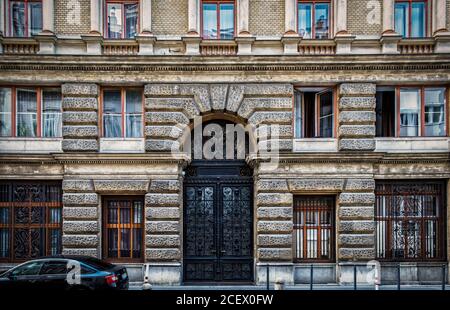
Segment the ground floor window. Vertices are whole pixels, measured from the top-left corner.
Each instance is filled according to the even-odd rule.
[[[294,226],[295,256],[297,261],[332,261],[334,258],[334,244],[335,226],[334,222],[335,197],[331,196],[296,196],[294,203]]]
[[[445,183],[435,181],[398,181],[392,182],[381,181],[376,184],[376,205],[375,209],[376,229],[376,253],[378,259],[395,260],[438,260],[445,259]]]
[[[58,182],[10,182],[0,182],[0,260],[9,261],[21,261],[47,255],[55,255],[61,253],[61,231],[62,217],[61,184]]]
[[[141,260],[143,257],[142,248],[143,250],[143,197],[105,197],[103,205],[104,211],[104,258],[112,260],[124,260],[128,261],[137,260]]]

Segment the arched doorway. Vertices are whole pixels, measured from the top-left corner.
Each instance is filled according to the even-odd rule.
[[[212,160],[200,159],[194,159],[185,171],[184,193],[184,282],[253,282],[253,172],[243,159],[233,159],[216,159]],[[223,127],[231,122],[225,121],[211,121]]]

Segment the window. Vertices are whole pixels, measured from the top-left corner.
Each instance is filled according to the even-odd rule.
[[[234,38],[235,30],[235,5],[234,1],[203,1],[202,6],[202,35],[204,39],[213,39],[230,40]]]
[[[446,108],[446,99],[447,93],[445,87],[384,87],[377,90],[377,105],[376,109],[377,115],[377,136],[386,137],[392,137],[396,136],[401,137],[432,136],[446,136],[446,117],[447,113]]]
[[[13,261],[21,261],[47,255],[56,255],[61,253],[61,229],[62,217],[61,184],[53,182],[0,182],[0,260]]]
[[[334,258],[334,242],[335,226],[334,222],[335,197],[331,196],[296,196],[294,202],[294,227],[295,253],[296,260],[301,261],[305,261],[309,260],[316,261],[332,261]]]
[[[65,261],[48,261],[50,262],[45,262],[41,269],[40,274],[45,275],[59,275],[63,274],[63,275],[68,273],[67,262]]]
[[[32,88],[0,87],[0,136],[35,137],[61,137],[62,126],[61,95],[60,90],[48,88]]]
[[[328,39],[330,35],[330,1],[305,1],[299,0],[298,7],[298,33],[305,39]]]
[[[138,32],[138,27],[139,5],[137,1],[122,1],[106,1],[106,24],[105,22],[107,38],[114,39],[125,39],[134,38]]]
[[[329,138],[334,136],[334,98],[332,90],[324,88],[300,88],[295,94],[295,134],[296,138]]]
[[[109,138],[124,137],[128,138],[133,137],[142,137],[143,135],[142,117],[143,111],[143,106],[142,91],[138,89],[116,89],[104,90],[103,95],[103,120],[104,136]]]
[[[41,261],[37,261],[35,262],[31,262],[18,267],[12,270],[11,275],[11,276],[15,277],[24,276],[33,276],[38,275],[40,271],[43,264],[43,262]]]
[[[142,251],[143,247],[143,199],[139,197],[130,198],[124,197],[108,197],[104,199],[104,238],[105,242],[104,253],[105,258],[113,260],[125,260],[129,261],[136,260],[140,260],[144,257]]]
[[[424,37],[428,34],[426,33],[427,25],[427,1],[411,0],[403,0],[395,2],[395,31],[400,34],[404,37],[409,38],[417,38]]]
[[[35,35],[42,31],[42,21],[43,17],[42,12],[42,1],[32,0],[24,0],[20,1],[8,1],[9,6],[8,10],[9,16],[9,32],[10,36],[15,37],[27,37]]]
[[[376,227],[376,255],[378,259],[393,260],[445,260],[445,254],[445,188],[445,183],[436,181],[383,181],[377,182],[375,191],[376,197],[375,213]]]

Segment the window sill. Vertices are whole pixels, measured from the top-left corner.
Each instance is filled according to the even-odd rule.
[[[450,152],[449,143],[449,139],[446,137],[406,137],[384,138],[375,138],[376,143],[376,147],[375,151],[380,152],[400,153],[407,152],[425,152],[429,153],[436,152]]]
[[[145,153],[145,138],[100,138],[100,152],[109,153]]]
[[[336,138],[302,138],[300,139],[294,139],[293,144],[293,151],[296,152],[338,152],[338,142]]]
[[[62,138],[36,138],[14,137],[0,137],[0,153],[53,153],[62,152]]]

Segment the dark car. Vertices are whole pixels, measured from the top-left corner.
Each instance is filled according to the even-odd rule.
[[[128,289],[129,281],[125,267],[109,263],[92,257],[76,256],[53,256],[32,260],[17,266],[0,275],[0,289],[13,289],[20,288],[43,289],[84,290],[111,289]]]

